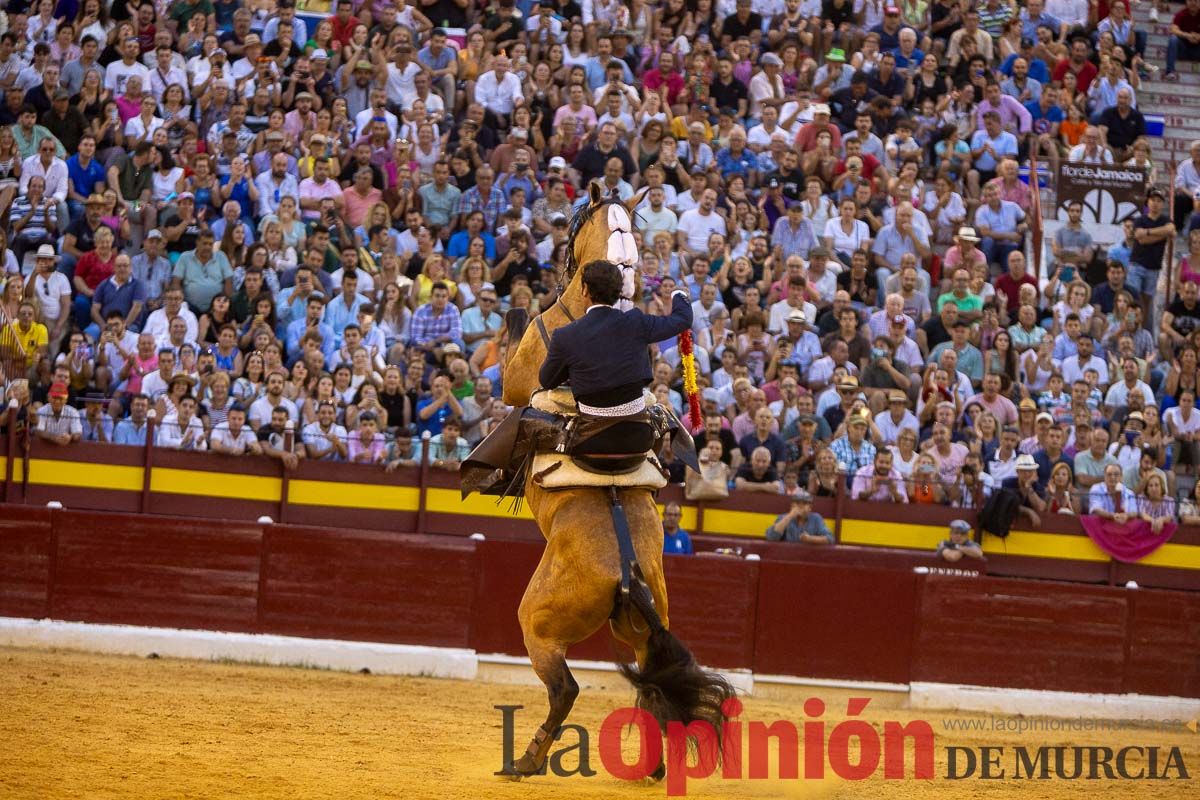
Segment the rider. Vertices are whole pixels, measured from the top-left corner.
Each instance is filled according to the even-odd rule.
[[[582,442],[574,451],[580,454],[609,454],[644,452],[654,445],[654,432],[645,420],[643,390],[652,378],[649,345],[667,340],[690,328],[692,324],[692,308],[686,290],[673,292],[670,316],[653,316],[636,309],[623,312],[614,307],[621,295],[623,284],[620,268],[608,260],[595,260],[583,267],[583,294],[590,304],[583,317],[555,331],[539,375],[541,386],[549,390],[569,380],[581,415],[585,418],[630,418],[606,428]]]

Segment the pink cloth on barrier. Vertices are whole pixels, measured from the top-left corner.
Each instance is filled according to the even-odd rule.
[[[1150,554],[1171,538],[1177,527],[1176,523],[1166,523],[1158,534],[1153,533],[1150,524],[1143,520],[1130,520],[1123,524],[1091,515],[1082,515],[1080,520],[1088,536],[1106,553],[1116,560],[1127,563],[1133,563]]]

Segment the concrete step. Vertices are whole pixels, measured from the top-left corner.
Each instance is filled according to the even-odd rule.
[[[1176,139],[1150,139],[1150,150],[1152,155],[1160,160],[1164,157],[1173,158],[1179,158],[1187,155],[1188,150],[1192,144],[1192,139],[1182,138]]]
[[[1186,62],[1179,62],[1176,66],[1177,80],[1171,81],[1165,80],[1165,63],[1157,75],[1141,79],[1141,91],[1159,91],[1180,94],[1193,94],[1200,93],[1200,64],[1193,64]]]
[[[1144,113],[1192,113],[1189,109],[1196,108],[1200,109],[1200,92],[1183,92],[1157,89],[1153,90],[1142,89],[1137,95],[1138,102]],[[1168,86],[1171,84],[1162,84]]]

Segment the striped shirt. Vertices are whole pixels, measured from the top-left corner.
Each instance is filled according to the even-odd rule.
[[[432,343],[439,337],[446,336],[461,347],[463,346],[461,320],[457,307],[448,303],[440,315],[435,315],[432,308],[432,304],[426,304],[417,309],[412,318],[409,341],[419,346]]]
[[[32,211],[32,215],[27,224],[20,230],[19,235],[29,238],[46,236],[49,231],[49,226],[57,224],[57,213],[55,204],[51,202],[48,206],[39,204],[35,209],[30,202],[27,195],[22,195],[13,200],[9,218],[10,223],[15,231],[15,224]]]
[[[64,406],[61,413],[56,415],[49,403],[38,408],[37,419],[37,430],[53,436],[65,434],[82,436],[82,426],[79,413],[76,409],[70,406]]]

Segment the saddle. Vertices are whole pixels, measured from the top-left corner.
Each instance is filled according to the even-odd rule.
[[[472,492],[496,496],[521,497],[530,474],[538,485],[546,489],[559,489],[583,486],[604,486],[660,488],[667,483],[667,472],[656,455],[668,441],[674,455],[688,465],[698,464],[692,437],[670,410],[649,401],[646,410],[625,417],[603,418],[580,414],[569,388],[535,392],[529,406],[516,407],[495,430],[479,443],[460,467],[460,485],[463,498]],[[613,454],[575,453],[588,440],[614,425],[626,422],[645,423],[653,429],[655,445],[649,451]]]

